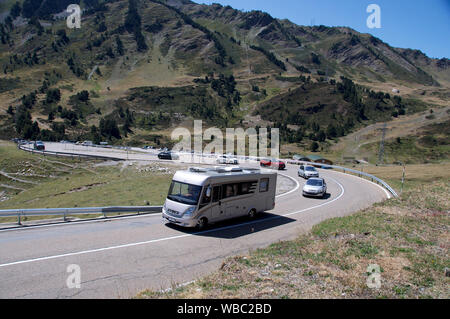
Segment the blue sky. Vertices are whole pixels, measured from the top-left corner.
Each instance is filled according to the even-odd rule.
[[[286,18],[295,23],[301,25],[348,26],[362,33],[369,33],[395,47],[418,49],[425,53],[430,57],[437,58],[450,58],[450,0],[320,0],[212,0],[194,0],[195,2],[204,4],[219,3],[223,5],[229,5],[234,8],[246,11],[255,10],[265,11],[275,18],[284,19]],[[381,29],[368,29],[366,22],[370,14],[365,11],[370,4],[377,4],[381,9]]]

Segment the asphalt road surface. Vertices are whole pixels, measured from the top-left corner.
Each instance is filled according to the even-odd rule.
[[[296,188],[277,197],[275,210],[263,214],[253,221],[246,219],[231,220],[211,227],[204,231],[189,230],[166,224],[162,221],[161,214],[105,220],[42,226],[31,228],[0,231],[0,298],[129,298],[146,289],[167,289],[173,285],[189,282],[216,270],[226,257],[246,253],[250,250],[265,247],[275,242],[293,239],[316,224],[327,219],[348,215],[389,197],[388,193],[379,186],[363,179],[330,170],[320,170],[321,176],[327,180],[329,195],[324,199],[302,198],[301,191],[305,181],[297,176],[297,166],[289,165],[283,173],[297,181]],[[79,266],[81,282],[79,288],[68,288],[67,282],[71,280],[70,264]]]

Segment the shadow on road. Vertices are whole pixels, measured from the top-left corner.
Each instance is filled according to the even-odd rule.
[[[225,221],[210,225],[205,229],[201,231],[197,229],[185,228],[168,223],[166,227],[188,234],[198,236],[219,238],[228,239],[233,239],[284,225],[296,221],[293,219],[269,213],[261,213],[253,220],[251,220],[247,217],[238,218]]]

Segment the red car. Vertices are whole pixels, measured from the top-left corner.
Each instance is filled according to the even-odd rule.
[[[279,170],[283,170],[286,168],[286,164],[282,161],[275,159],[262,159],[260,162],[260,166],[263,167],[268,167],[275,168]]]

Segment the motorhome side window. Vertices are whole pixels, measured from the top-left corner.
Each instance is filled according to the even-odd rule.
[[[255,191],[257,183],[256,181],[252,182],[248,182],[238,183],[223,185],[223,189],[224,193],[222,198],[224,199],[233,197],[238,196],[253,194]]]
[[[237,196],[238,184],[226,184],[228,185],[224,185],[224,192],[223,197],[224,199],[232,197]]]
[[[252,194],[254,193],[256,189],[257,181],[253,182],[248,182],[240,183],[239,186],[239,195],[245,195]]]
[[[220,201],[221,197],[221,186],[217,186],[213,187],[213,195],[212,199],[213,203],[215,203],[219,201]]]
[[[268,179],[264,178],[266,179],[261,179],[260,181],[260,185],[259,189],[260,193],[267,192],[269,191],[269,179],[267,178]]]

